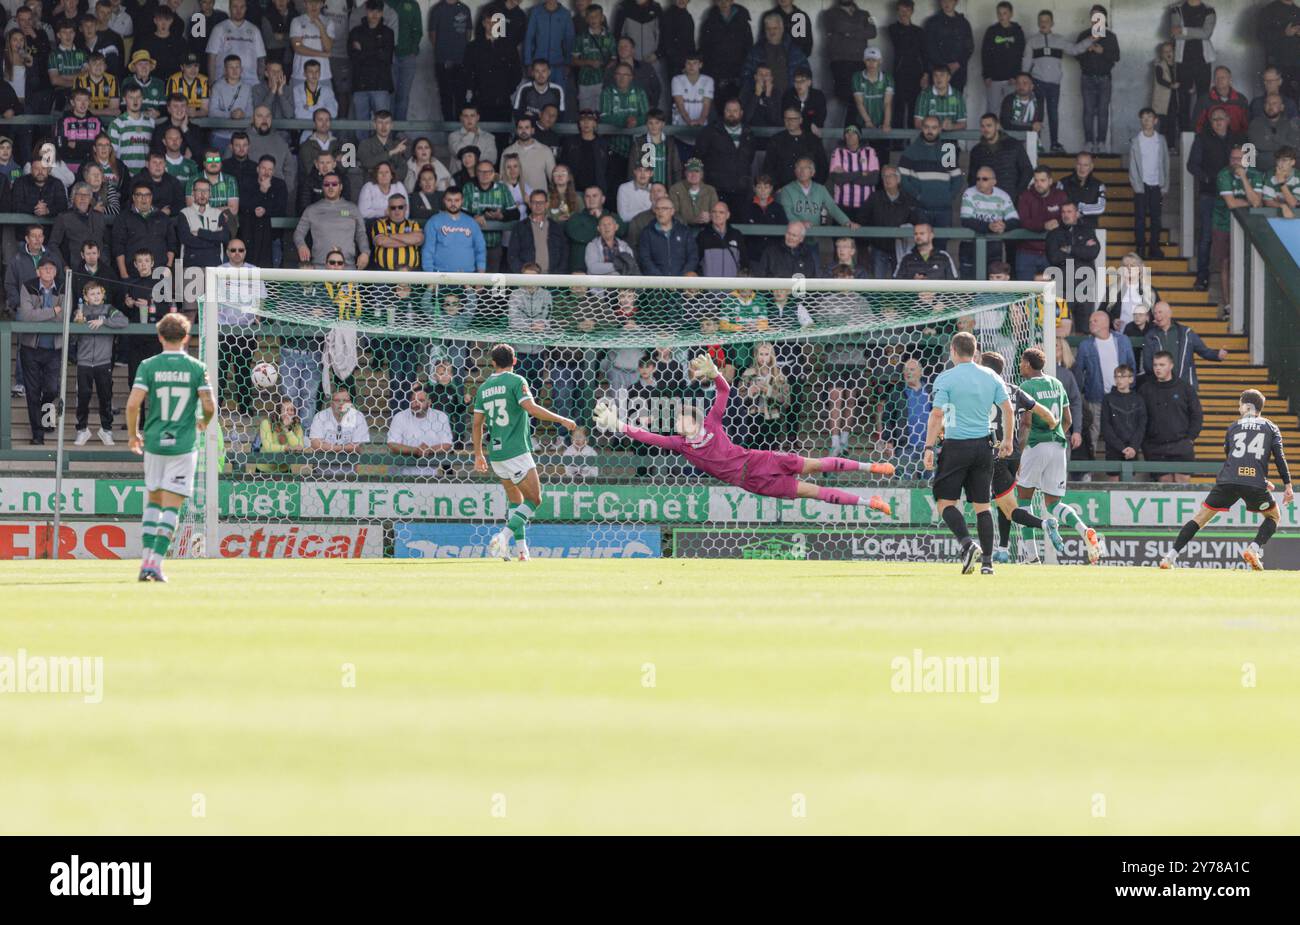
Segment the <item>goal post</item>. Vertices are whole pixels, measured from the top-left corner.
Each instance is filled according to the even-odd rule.
[[[178,556],[480,556],[505,517],[505,493],[494,476],[474,473],[470,439],[473,395],[490,372],[489,351],[498,342],[511,343],[538,402],[576,420],[587,432],[573,441],[552,425],[534,421],[533,445],[545,496],[529,530],[535,555],[754,555],[783,546],[797,527],[809,559],[847,556],[853,538],[934,530],[918,443],[925,439],[921,415],[933,379],[948,363],[947,343],[958,329],[974,332],[981,349],[1003,353],[1008,381],[1018,381],[1018,356],[1033,344],[1056,356],[1052,282],[483,274],[210,268],[199,322],[218,411],[201,448],[200,490],[186,509]],[[724,424],[737,445],[811,457],[839,456],[895,463],[898,474],[888,480],[858,472],[820,473],[814,481],[890,500],[892,515],[816,501],[758,498],[709,478],[673,455],[597,429],[591,421],[596,402],[614,402],[622,418],[670,434],[684,408],[707,410],[717,396],[685,374],[690,358],[708,351],[733,384]]]

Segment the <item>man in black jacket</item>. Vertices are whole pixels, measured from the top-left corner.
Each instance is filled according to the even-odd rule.
[[[149,154],[146,170],[131,179],[131,185],[146,184],[151,190],[153,207],[166,215],[177,216],[185,206],[185,193],[183,184],[168,172],[165,156],[161,150],[155,150]]]
[[[901,280],[923,279],[928,280],[954,280],[959,278],[954,262],[948,252],[934,248],[933,226],[923,221],[915,224],[913,231],[914,246],[900,260],[894,277]]]
[[[915,114],[916,100],[928,81],[928,71],[926,55],[926,36],[924,30],[913,22],[914,0],[898,0],[897,7],[898,21],[886,27],[893,52],[892,76],[894,81],[895,89],[892,111],[892,127],[911,129]]]
[[[966,85],[968,73],[968,64],[974,50],[973,34],[968,20],[956,10],[957,0],[940,0],[940,12],[933,14],[924,23],[927,62],[931,68],[945,64],[950,70],[952,88],[958,93],[962,93]]]
[[[806,233],[803,222],[789,222],[782,241],[772,241],[766,247],[755,271],[755,275],[761,278],[794,278],[797,274],[805,278],[817,278],[819,274],[816,248],[805,241]]]
[[[1188,156],[1187,170],[1197,182],[1196,237],[1197,273],[1194,288],[1198,291],[1208,290],[1212,242],[1212,218],[1214,209],[1220,198],[1217,186],[1217,178],[1220,171],[1230,163],[1232,149],[1245,143],[1245,137],[1229,133],[1230,118],[1225,110],[1216,107],[1210,114],[1209,127],[1197,134]]]
[[[705,176],[733,215],[742,214],[751,192],[751,171],[755,150],[752,134],[743,123],[743,112],[739,99],[730,99],[722,107],[722,123],[712,122],[697,135],[695,154],[704,164]]]
[[[1002,100],[1013,91],[1015,78],[1020,72],[1026,42],[1022,27],[1011,19],[1014,12],[1011,3],[1003,0],[996,7],[997,22],[984,31],[981,48],[982,68],[986,95],[985,112],[1000,113]]]
[[[1111,93],[1111,74],[1120,57],[1120,50],[1115,33],[1109,26],[1105,6],[1093,5],[1090,12],[1093,17],[1100,16],[1105,32],[1098,38],[1092,26],[1079,33],[1076,41],[1080,42],[1091,37],[1092,43],[1078,56],[1081,72],[1081,82],[1085,144],[1090,153],[1100,153],[1106,144]]]
[[[151,253],[154,268],[171,267],[178,248],[171,218],[154,207],[151,187],[145,183],[137,183],[132,186],[130,207],[116,216],[112,234],[114,255],[119,274],[123,280],[130,276],[130,258],[139,250],[146,249]]]
[[[732,98],[739,94],[742,69],[752,47],[754,30],[748,10],[731,0],[719,0],[704,16],[699,37],[699,49],[703,56],[703,72],[715,81],[715,106],[725,99]]]
[[[587,109],[581,111],[578,118],[579,134],[563,136],[559,161],[569,167],[574,189],[584,190],[593,185],[602,187],[607,176],[608,156],[607,140],[595,134],[600,115],[597,111]]]
[[[369,119],[374,112],[391,109],[394,90],[393,63],[395,52],[395,38],[393,30],[383,23],[384,3],[380,0],[366,0],[364,17],[349,33],[348,38],[352,72],[352,118],[360,120]],[[461,91],[455,112],[463,101],[464,83],[452,89]],[[463,68],[457,71],[463,76]]]
[[[730,224],[731,213],[726,201],[718,201],[710,211],[711,221],[700,231],[697,240],[697,248],[699,255],[699,272],[701,276],[725,278],[737,276],[741,270],[749,273],[749,263],[744,236]]]
[[[871,227],[899,227],[925,220],[915,199],[901,188],[901,179],[897,166],[885,165],[881,170],[881,189],[873,194],[864,206],[858,220],[861,225]],[[897,247],[895,238],[872,238],[871,243],[874,278],[882,279],[893,278],[896,260]]]
[[[1139,391],[1146,405],[1147,423],[1142,449],[1145,460],[1151,462],[1177,462],[1194,460],[1195,455],[1195,440],[1203,426],[1203,413],[1201,403],[1194,389],[1182,380],[1173,376],[1173,356],[1165,351],[1159,351],[1153,359],[1154,376],[1146,381]],[[1190,475],[1183,473],[1167,473],[1159,476],[1160,482],[1190,482]]]
[[[1001,129],[999,118],[990,112],[980,118],[981,141],[971,149],[967,181],[974,186],[979,168],[987,166],[993,169],[996,179],[996,186],[1008,194],[1015,204],[1020,193],[1028,186],[1033,170],[1022,142],[1005,134]]]
[[[55,217],[68,208],[66,189],[61,181],[51,177],[50,169],[40,157],[34,157],[30,164],[30,173],[20,177],[14,182],[10,195],[13,212],[51,218]]]
[[[72,208],[63,212],[55,219],[50,238],[51,247],[57,250],[64,263],[72,263],[79,255],[83,241],[91,240],[103,246],[107,245],[109,238],[104,216],[91,208],[93,195],[87,183],[80,182],[73,186]]]
[[[507,265],[510,273],[520,273],[525,264],[537,263],[542,274],[566,272],[569,266],[569,245],[563,224],[554,221],[548,216],[549,200],[546,190],[532,190],[528,200],[529,215],[513,227],[507,254]],[[544,235],[547,250],[546,259],[539,253],[534,236],[539,234]]]
[[[1075,331],[1088,331],[1088,319],[1096,307],[1095,299],[1083,300],[1072,297],[1083,293],[1076,291],[1085,287],[1088,275],[1094,272],[1096,260],[1101,251],[1095,230],[1088,221],[1081,220],[1077,203],[1067,201],[1060,208],[1061,222],[1046,235],[1046,255],[1049,265],[1061,270],[1066,299],[1069,304]]]
[[[785,130],[770,139],[763,167],[764,172],[772,178],[776,189],[780,189],[794,180],[794,165],[802,157],[810,157],[815,165],[814,181],[822,184],[826,182],[829,172],[828,158],[821,140],[803,128],[803,116],[799,107],[786,107],[783,112]]]

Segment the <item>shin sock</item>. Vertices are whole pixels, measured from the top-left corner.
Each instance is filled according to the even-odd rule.
[[[1255,543],[1261,547],[1265,545],[1273,535],[1277,527],[1277,522],[1269,518],[1265,518],[1261,523],[1258,529],[1255,539]]]
[[[1176,553],[1181,552],[1187,545],[1199,530],[1201,526],[1194,520],[1189,520],[1182,527],[1174,543],[1174,549]],[[1268,523],[1272,521],[1264,521]]]
[[[977,529],[982,556],[986,562],[991,558],[993,550],[994,528],[994,523],[991,511],[986,510],[977,513]]]
[[[154,562],[155,544],[162,508],[152,503],[147,503],[142,517],[142,542],[143,548],[141,562],[141,568],[151,568]]]
[[[1011,520],[1025,528],[1042,530],[1043,523],[1041,519],[1033,514],[1026,508],[1018,508],[1013,512]]]
[[[856,471],[862,468],[867,468],[862,464],[857,461],[837,456],[830,456],[821,458],[816,460],[822,472]]]
[[[942,518],[949,529],[958,540],[962,542],[963,546],[970,540],[970,534],[964,518],[957,507],[953,505],[945,508],[942,513]]]
[[[533,507],[525,502],[516,507],[510,516],[507,525],[516,541],[526,541],[526,527],[534,513]]]
[[[1060,524],[1073,528],[1081,538],[1085,536],[1088,528],[1074,507],[1059,501],[1051,513],[1058,518]]]

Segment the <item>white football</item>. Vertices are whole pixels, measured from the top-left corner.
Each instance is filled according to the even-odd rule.
[[[259,362],[251,369],[251,377],[253,382],[258,388],[267,389],[274,387],[278,382],[278,370],[276,366],[268,362]]]

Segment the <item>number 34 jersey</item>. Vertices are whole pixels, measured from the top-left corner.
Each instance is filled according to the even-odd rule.
[[[183,455],[193,451],[196,444],[196,422],[200,408],[199,392],[210,389],[204,364],[183,351],[165,351],[143,361],[138,368],[133,388],[146,390],[146,408],[143,428],[144,448],[147,453],[158,455]]]
[[[1269,456],[1273,458],[1283,483],[1290,482],[1290,475],[1279,429],[1273,422],[1261,416],[1247,416],[1241,418],[1228,427],[1225,437],[1225,461],[1217,477],[1217,482],[1265,488],[1268,474]]]
[[[532,452],[530,418],[521,403],[532,398],[527,382],[520,375],[507,371],[493,373],[480,387],[474,400],[473,411],[484,416],[484,425],[488,438],[487,456],[490,461],[505,461]]]

